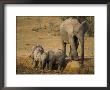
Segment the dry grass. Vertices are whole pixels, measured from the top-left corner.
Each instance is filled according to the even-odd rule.
[[[40,43],[44,48],[46,50],[51,50],[49,49],[56,50],[59,48],[61,48],[61,44],[59,32],[59,26],[61,22],[60,18],[58,17],[40,17],[41,20],[39,20],[39,17],[17,17],[17,26],[16,30],[17,36],[17,47],[16,64],[16,73],[19,74],[40,74],[40,71],[36,71],[33,67],[32,69],[32,60],[28,57],[31,51],[32,46],[36,44],[36,43]],[[85,67],[81,69],[78,61],[73,61],[68,63],[66,68],[63,73],[66,74],[94,74],[94,38],[92,37],[85,37],[85,49],[84,47],[85,53]],[[49,23],[51,20],[53,24],[52,28],[53,26],[52,32],[49,27]],[[67,54],[68,56],[69,49],[68,45],[67,48]],[[80,56],[80,47],[79,45],[78,52]],[[55,74],[57,72],[52,72],[52,74]],[[50,74],[51,73],[45,72],[46,74]],[[41,25],[38,24],[40,23]]]

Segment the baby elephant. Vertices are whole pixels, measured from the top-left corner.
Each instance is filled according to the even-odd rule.
[[[49,51],[48,52],[48,61],[47,65],[50,71],[52,71],[53,67],[57,65],[58,66],[57,69],[58,73],[62,73],[66,66],[68,61],[66,58],[67,57],[64,52],[63,50],[59,49],[57,49],[59,50],[55,52],[51,50]]]
[[[33,61],[33,67],[35,67],[38,71],[39,69],[44,70],[44,68],[45,68],[48,57],[48,54],[45,52],[44,51],[43,47],[41,45],[37,45],[33,47],[31,57]]]

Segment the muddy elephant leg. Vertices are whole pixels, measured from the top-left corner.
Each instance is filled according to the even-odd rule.
[[[58,64],[58,73],[61,74],[61,66],[62,65]]]
[[[40,73],[44,73],[44,68],[45,70],[46,65],[45,61],[42,61],[41,71],[43,71]]]
[[[36,69],[37,71],[38,69],[39,61],[34,61],[34,66]]]
[[[37,67],[36,66],[36,60],[35,62],[33,58],[32,63],[33,68]]]
[[[64,72],[65,66],[66,65],[62,65],[61,67],[60,65],[60,74],[62,74],[63,70]]]
[[[46,70],[49,70],[49,62],[46,62]]]
[[[46,66],[46,62],[44,60],[42,63],[42,69],[44,70]]]
[[[42,68],[42,62],[40,61],[38,61],[38,70],[41,70]]]
[[[75,42],[72,35],[70,33],[69,35],[69,41],[71,46],[71,50],[72,58],[73,56],[75,60],[78,60],[79,59],[78,54],[76,49]]]
[[[49,71],[52,71],[53,62],[49,62]]]

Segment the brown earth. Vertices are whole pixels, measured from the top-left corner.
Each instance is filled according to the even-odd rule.
[[[16,73],[19,74],[39,74],[42,72],[38,71],[37,71],[33,68],[32,67],[32,61],[30,57],[29,59],[29,54],[30,56],[32,45],[33,47],[36,43],[40,43],[43,46],[45,50],[49,50],[51,49],[55,51],[56,50],[59,48],[61,48],[61,44],[59,30],[59,26],[61,22],[60,18],[58,17],[22,17],[17,16],[16,19],[16,33],[17,37],[16,58]],[[84,65],[86,65],[82,68],[80,68],[79,61],[73,61],[68,63],[67,66],[64,71],[63,74],[94,74],[94,37],[87,37],[86,35],[85,40],[84,50],[85,57],[85,61]],[[67,45],[67,56],[69,52],[69,45]],[[78,51],[80,57],[80,46],[79,44]],[[55,70],[54,72],[53,70],[52,74],[56,74]],[[43,73],[50,74],[52,73],[46,72]]]

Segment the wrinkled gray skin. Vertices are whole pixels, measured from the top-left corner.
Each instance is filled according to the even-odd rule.
[[[58,73],[62,73],[66,66],[68,61],[66,58],[67,56],[66,57],[63,51],[64,50],[59,49],[57,52],[51,51],[53,50],[48,51],[48,59],[47,66],[51,72],[53,68],[56,64],[58,66],[57,71]]]
[[[44,50],[42,46],[41,45],[37,45],[33,47],[31,57],[33,61],[33,67],[34,67],[38,70],[44,70],[45,66],[46,68],[46,64],[48,57],[48,53],[44,52]]]
[[[65,19],[67,20],[63,21],[60,27],[60,32],[62,44],[62,50],[63,48],[65,55],[66,53],[66,44],[70,44],[70,51],[71,59],[78,60],[79,60],[79,59],[77,51],[77,49],[80,41],[81,47],[81,65],[83,65],[84,59],[84,33],[87,31],[88,27],[86,21],[84,21],[80,23],[79,22],[77,19],[68,18],[70,19]]]

